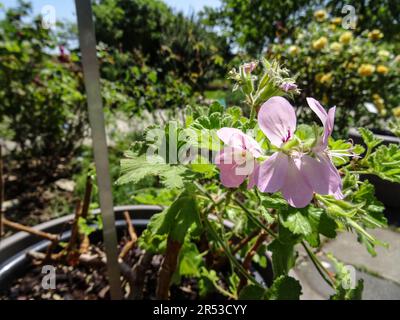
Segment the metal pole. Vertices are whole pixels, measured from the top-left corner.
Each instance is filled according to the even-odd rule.
[[[107,260],[107,266],[111,299],[115,300],[122,299],[120,275],[117,247],[117,238],[115,226],[115,219],[113,209],[113,203],[109,167],[107,143],[106,138],[104,118],[100,88],[100,83],[99,66],[96,53],[96,43],[91,4],[90,0],[75,0],[78,22],[80,48],[82,56],[82,61],[89,114],[89,119],[91,127],[94,155],[99,193],[101,213],[103,220],[103,235]]]

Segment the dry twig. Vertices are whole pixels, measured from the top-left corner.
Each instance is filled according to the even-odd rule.
[[[131,218],[128,211],[125,211],[124,213],[124,217],[128,227],[128,232],[130,237],[130,241],[127,242],[122,249],[120,255],[119,254],[119,259],[123,259],[126,255],[132,248],[135,244],[137,240],[137,235],[135,231],[134,227],[132,224]]]

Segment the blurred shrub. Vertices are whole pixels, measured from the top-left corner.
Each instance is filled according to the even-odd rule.
[[[336,15],[341,15],[341,11],[344,6],[349,4],[353,6],[355,10],[355,14],[357,15],[357,21],[358,31],[361,32],[367,29],[379,29],[384,33],[386,41],[397,42],[397,46],[400,39],[400,2],[395,0],[360,0],[356,1],[340,0],[330,0],[326,1],[320,0],[322,5],[325,5],[330,9],[328,10]]]
[[[55,174],[55,170],[68,161],[76,152],[79,147],[85,129],[86,115],[85,111],[86,107],[81,73],[74,63],[78,58],[74,55],[67,55],[63,47],[57,48],[55,39],[48,31],[41,27],[41,22],[37,19],[32,21],[28,16],[32,12],[29,4],[21,3],[17,8],[7,10],[4,17],[0,22],[0,122],[7,124],[10,138],[15,142],[17,147],[14,151],[13,158],[19,160],[18,165],[23,173],[41,175],[44,170],[48,174],[41,176],[43,180]],[[55,51],[60,54],[49,54]]]
[[[157,109],[182,108],[193,100],[194,93],[191,86],[171,72],[162,73],[159,69],[149,66],[139,52],[132,53],[128,52],[122,52],[102,44],[98,45],[98,53],[100,60],[103,94],[105,105],[113,111],[120,111],[130,114],[139,114],[145,110],[151,111]]]
[[[171,73],[196,89],[201,90],[205,88],[210,80],[219,76],[225,76],[226,72],[223,61],[230,58],[230,51],[225,37],[218,35],[214,32],[208,30],[194,17],[186,17],[180,13],[174,13],[166,4],[159,0],[97,0],[94,5],[93,9],[96,21],[96,35],[98,40],[113,48],[129,53],[140,52],[142,56],[146,58],[147,64],[159,70],[158,75],[159,81],[164,81],[164,77],[169,77]]]
[[[341,26],[341,19],[337,17],[329,17],[325,11],[318,10],[315,14],[315,21],[310,22],[305,28],[300,28],[295,31],[293,38],[282,44],[276,44],[270,47],[269,55],[277,56],[292,72],[296,72],[298,76],[298,83],[302,92],[299,102],[307,96],[312,96],[323,101],[326,106],[337,106],[336,123],[341,131],[353,125],[382,129],[386,126],[384,120],[392,116],[392,109],[400,105],[399,96],[400,86],[400,62],[392,44],[384,42],[384,34],[379,30],[344,30]],[[299,112],[299,117],[310,117],[305,108]]]
[[[221,0],[221,6],[217,8],[206,8],[203,13],[204,22],[212,26],[216,26],[222,29],[229,39],[252,56],[259,55],[270,44],[278,42],[284,42],[286,38],[291,36],[296,28],[306,26],[309,22],[314,11],[321,7],[325,7],[336,16],[344,17],[350,12],[342,13],[342,9],[347,5],[353,6],[357,19],[357,24],[361,30],[378,28],[382,30],[387,40],[400,42],[400,25],[399,21],[400,11],[400,2],[393,0],[361,0],[357,1],[337,0],[289,0],[277,1],[255,0]]]
[[[206,8],[203,13],[203,21],[208,25],[221,27],[228,36],[230,40],[246,51],[251,56],[259,55],[268,43],[272,43],[278,38],[284,37],[292,28],[298,25],[307,18],[307,12],[311,9],[311,5],[317,2],[316,0],[294,0],[276,1],[254,0],[222,0],[220,8]]]

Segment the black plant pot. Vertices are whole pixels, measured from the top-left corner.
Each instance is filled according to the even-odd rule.
[[[50,242],[24,232],[19,232],[11,236],[0,241],[0,292],[4,290],[16,279],[24,274],[30,268],[30,260],[26,257],[26,253],[30,251],[43,251],[49,246]],[[145,229],[152,215],[161,211],[163,209],[159,206],[141,205],[132,205],[130,206],[118,206],[114,208],[118,236],[121,236],[126,224],[123,215],[125,211],[129,212],[138,235]],[[73,214],[62,217],[38,225],[33,228],[42,231],[57,234],[61,234],[60,241],[67,241],[70,236],[70,231],[64,231],[69,229],[68,225],[74,218]],[[102,233],[99,230],[90,236],[97,240],[102,238]],[[98,209],[93,211],[94,214],[99,214],[100,210]]]
[[[24,232],[20,232],[0,241],[0,292],[5,291],[14,280],[24,275],[31,267],[30,260],[26,255],[29,251],[44,252],[50,243],[50,242]],[[118,206],[114,208],[118,237],[122,236],[123,232],[126,228],[126,223],[123,214],[126,210],[129,212],[136,232],[140,235],[147,226],[151,216],[161,211],[163,207],[150,205],[131,205],[127,206]],[[73,220],[74,215],[72,214],[67,216],[55,219],[39,225],[35,227],[35,229],[46,232],[57,234],[61,234],[60,241],[68,241],[71,232],[67,231],[69,223]],[[267,268],[261,268],[257,265],[254,265],[254,277],[261,283],[269,286],[272,282],[273,277],[272,270],[272,265],[269,257],[266,252],[266,257],[268,261]],[[102,240],[102,233],[98,230],[92,234],[93,240]],[[231,221],[224,224],[228,228],[232,228]],[[94,210],[93,214],[99,214],[101,210]]]
[[[389,222],[400,226],[400,184],[399,184],[384,180],[374,175],[362,175],[361,179],[365,180],[368,179],[375,187],[376,197],[384,204],[386,209],[385,213],[389,220]],[[400,144],[400,138],[395,137],[387,134],[381,134],[385,132],[382,132],[372,130],[378,138],[383,140],[382,145],[396,144]],[[356,129],[350,129],[349,136],[355,143],[360,144],[365,146],[361,136]]]

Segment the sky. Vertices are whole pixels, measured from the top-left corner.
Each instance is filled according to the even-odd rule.
[[[47,5],[51,5],[55,8],[56,12],[56,18],[62,20],[68,19],[71,20],[76,20],[74,0],[30,0],[33,5],[33,9],[35,14],[39,14],[42,8]],[[204,6],[218,7],[220,4],[220,0],[164,0],[169,6],[179,11],[183,11],[186,15],[187,14],[200,11]],[[4,4],[6,8],[9,7],[15,6],[18,0],[0,0],[0,3]]]

